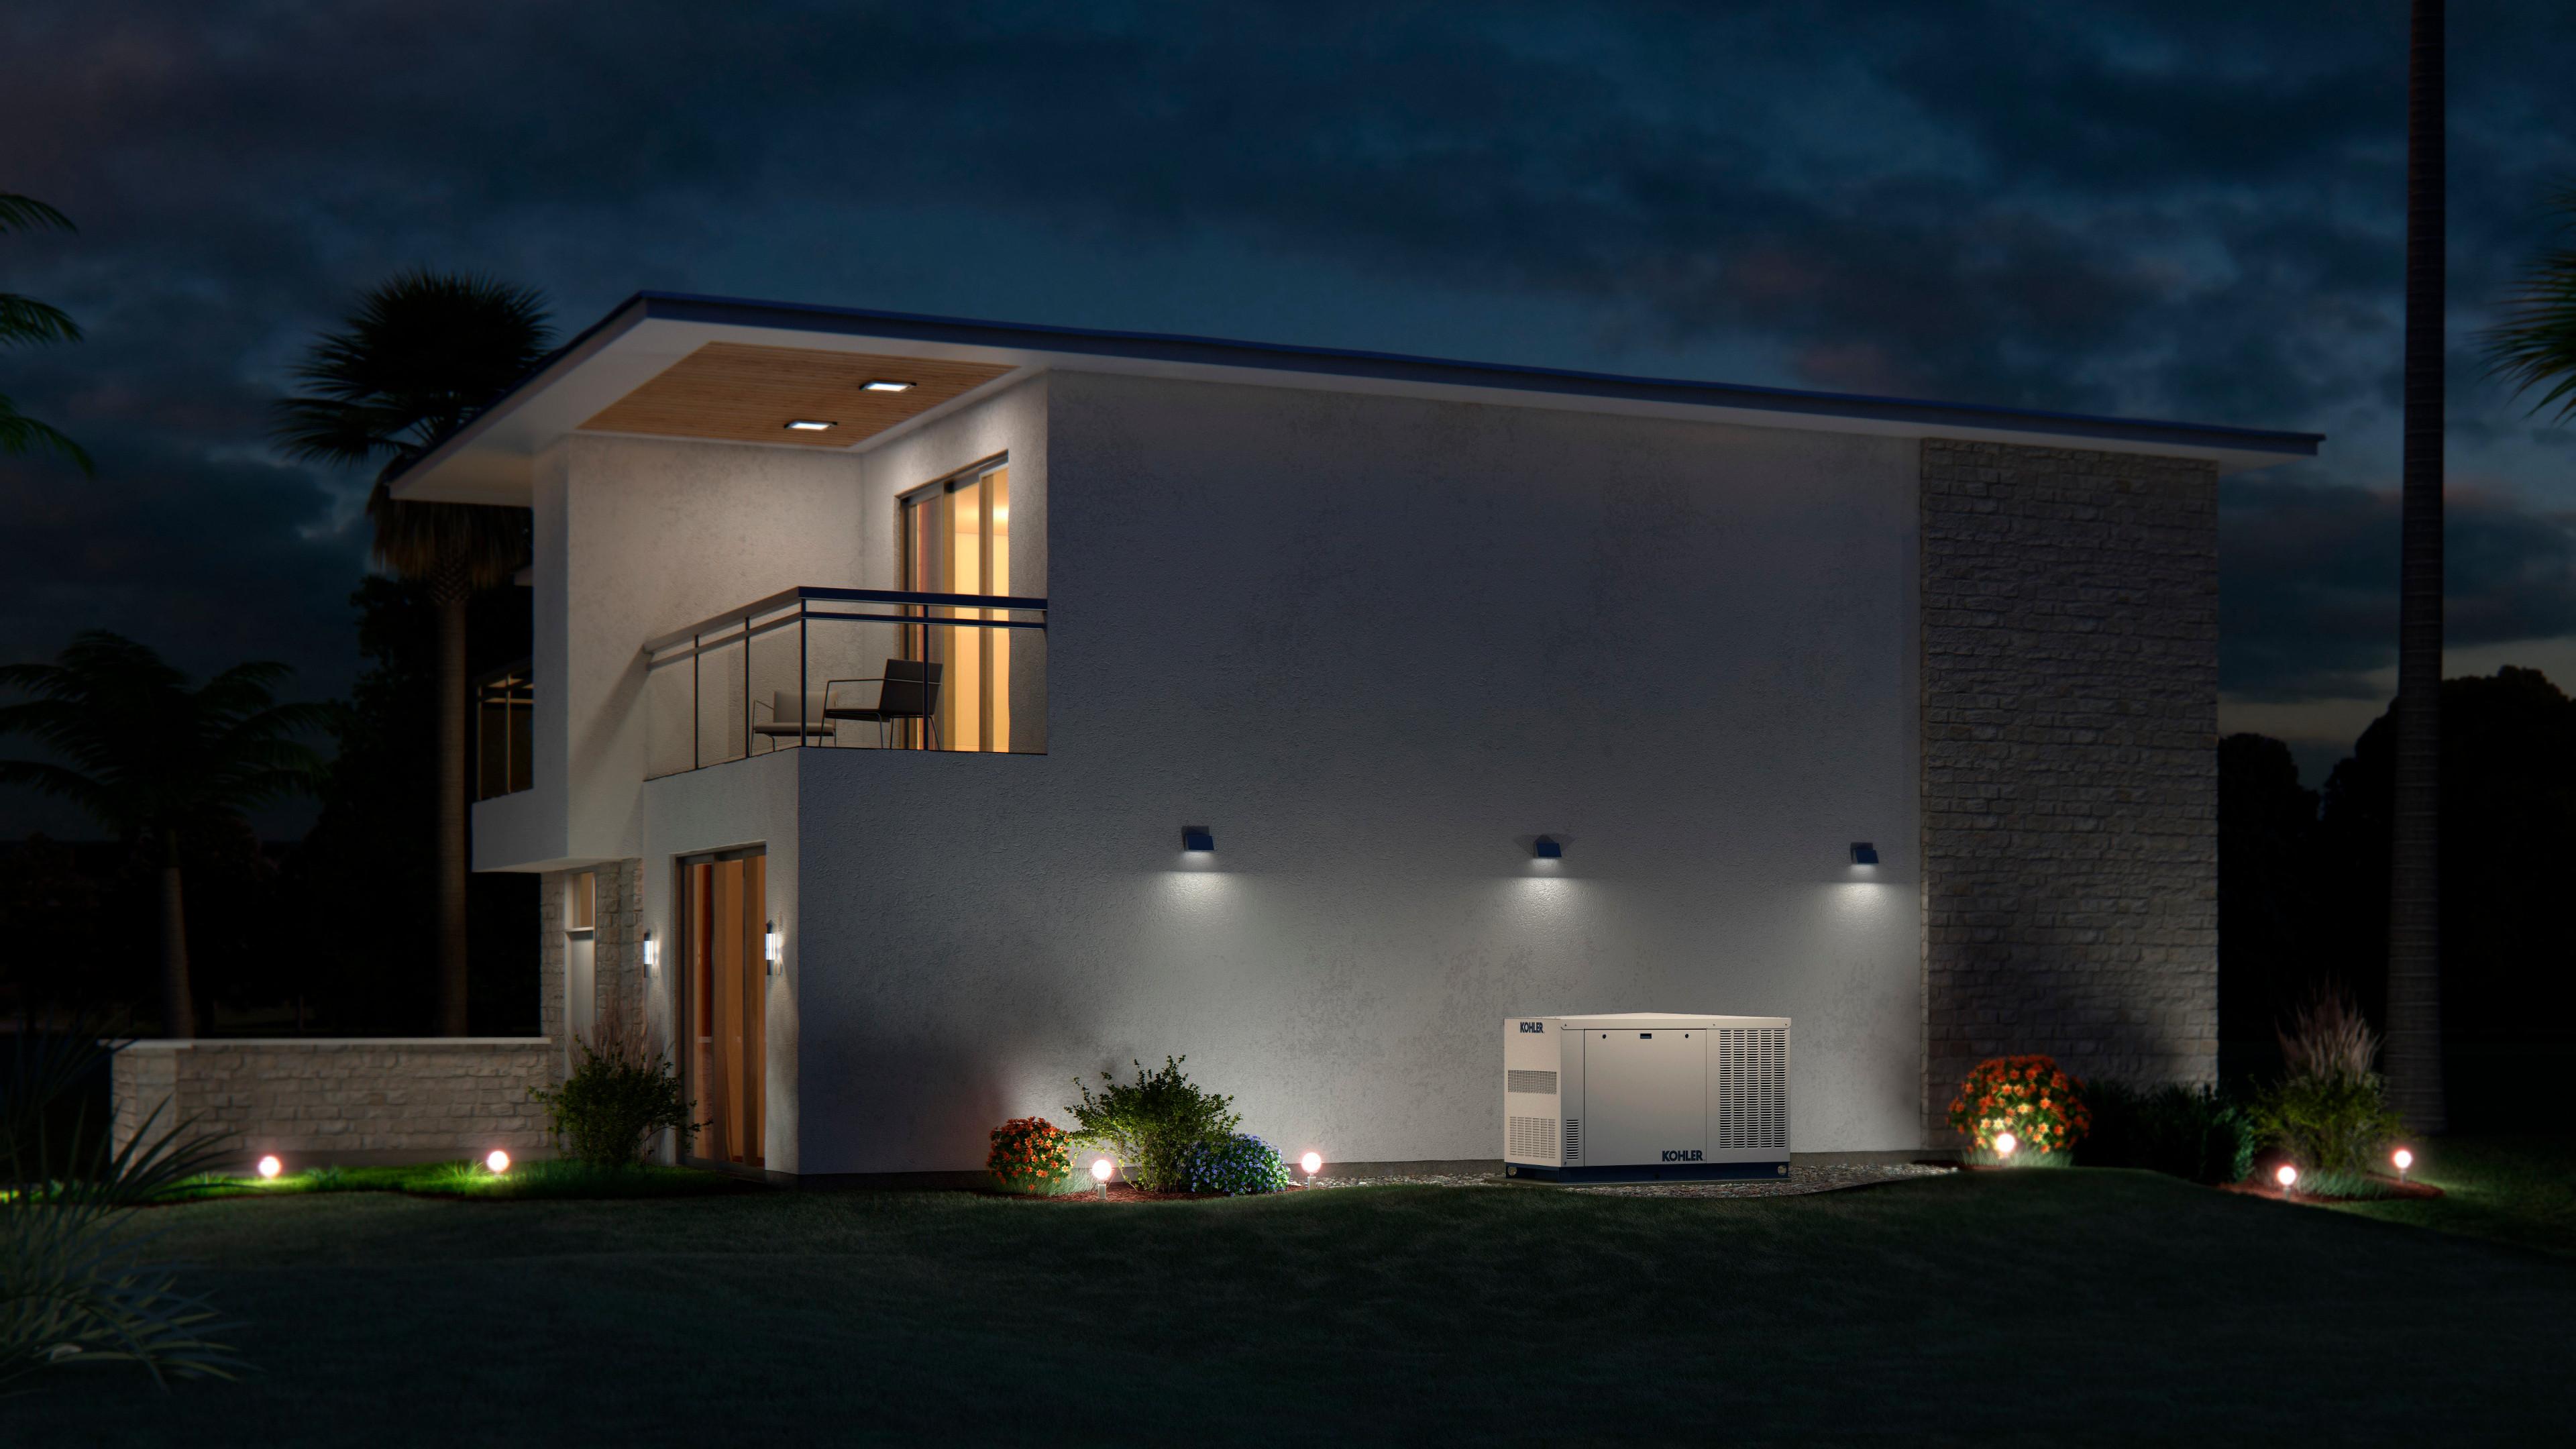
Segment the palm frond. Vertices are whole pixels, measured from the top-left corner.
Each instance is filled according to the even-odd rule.
[[[30,345],[81,340],[83,333],[69,315],[53,305],[13,293],[0,293],[0,345]]]
[[[96,477],[95,463],[78,443],[51,426],[20,413],[8,398],[0,395],[0,454],[23,455],[41,450],[54,453],[72,463],[88,477]]]
[[[69,232],[78,230],[66,215],[50,205],[27,196],[11,193],[0,193],[0,233],[49,229]]]
[[[2543,388],[2531,411],[2536,413],[2556,405],[2560,420],[2576,415],[2576,186],[2555,193],[2548,208],[2557,215],[2556,238],[2524,270],[2514,291],[2501,308],[2503,320],[2485,334],[2489,373],[2511,384],[2516,394]]]

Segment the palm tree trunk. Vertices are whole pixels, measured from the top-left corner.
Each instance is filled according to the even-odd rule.
[[[2444,419],[2444,7],[2441,0],[2414,0],[2410,44],[2403,400],[2401,605],[2394,798],[2390,946],[2385,1064],[2392,1105],[2415,1133],[2440,1132],[2446,1124],[2442,1061],[2439,908],[2440,700],[2443,653],[2444,534],[2443,467]]]
[[[466,656],[469,591],[461,581],[441,578],[432,589],[438,615],[438,855],[436,871],[436,935],[439,1029],[443,1035],[462,1036],[468,1033],[467,868],[467,701]]]
[[[163,1036],[175,1039],[190,1039],[196,1035],[186,934],[184,903],[177,833],[163,832],[163,862],[161,867],[162,965],[162,1004]]]

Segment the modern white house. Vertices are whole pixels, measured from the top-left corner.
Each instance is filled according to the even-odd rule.
[[[692,1157],[805,1182],[975,1170],[999,1121],[1062,1112],[1076,1081],[1174,1054],[1282,1150],[1368,1164],[1499,1159],[1503,1018],[1659,1010],[1793,1020],[1792,1134],[1799,1154],[1915,1153],[1938,1143],[1951,1084],[1982,1055],[2050,1050],[2081,1074],[2208,1081],[2215,1070],[2216,479],[2315,452],[2316,436],[648,293],[628,301],[398,480],[398,496],[533,508],[535,656],[486,706],[494,792],[473,814],[475,869],[544,875],[547,1050],[626,1021],[672,1052],[710,1124]]]

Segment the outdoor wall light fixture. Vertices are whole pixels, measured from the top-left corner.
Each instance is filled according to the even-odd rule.
[[[774,920],[765,923],[764,946],[764,957],[772,975],[778,974],[778,969],[783,963],[783,937]]]
[[[863,384],[863,390],[870,392],[885,393],[897,393],[910,390],[916,385],[910,381],[883,379],[874,379]]]
[[[1202,826],[1184,826],[1182,832],[1182,848],[1185,853],[1209,853],[1215,849],[1211,827]]]
[[[1532,852],[1533,858],[1539,860],[1558,860],[1562,858],[1563,850],[1561,843],[1551,836],[1541,834],[1533,841]]]
[[[274,1181],[282,1171],[282,1161],[274,1154],[261,1157],[257,1164],[257,1172],[262,1181]]]
[[[1874,844],[1870,842],[1853,842],[1850,846],[1850,857],[1853,864],[1860,866],[1875,866],[1879,864],[1879,854]]]
[[[786,430],[816,432],[828,430],[836,426],[835,422],[824,420],[792,420],[785,424]]]
[[[656,971],[659,964],[659,944],[654,938],[651,929],[647,928],[643,932],[641,940],[641,962],[649,974]]]

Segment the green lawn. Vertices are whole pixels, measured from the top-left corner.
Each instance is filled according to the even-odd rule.
[[[54,1374],[0,1408],[3,1444],[832,1444],[859,1441],[1196,1443],[1734,1438],[1959,1442],[2558,1441],[2576,1396],[2576,1257],[2211,1191],[2143,1173],[2082,1170],[1960,1175],[1806,1198],[1745,1201],[1604,1198],[1537,1188],[1372,1188],[1243,1200],[1106,1206],[936,1194],[770,1194],[633,1201],[450,1202],[379,1193],[304,1194],[148,1210],[170,1254],[202,1265],[187,1277],[247,1321],[232,1340],[259,1371],[244,1383],[180,1383],[165,1395],[110,1367]]]

